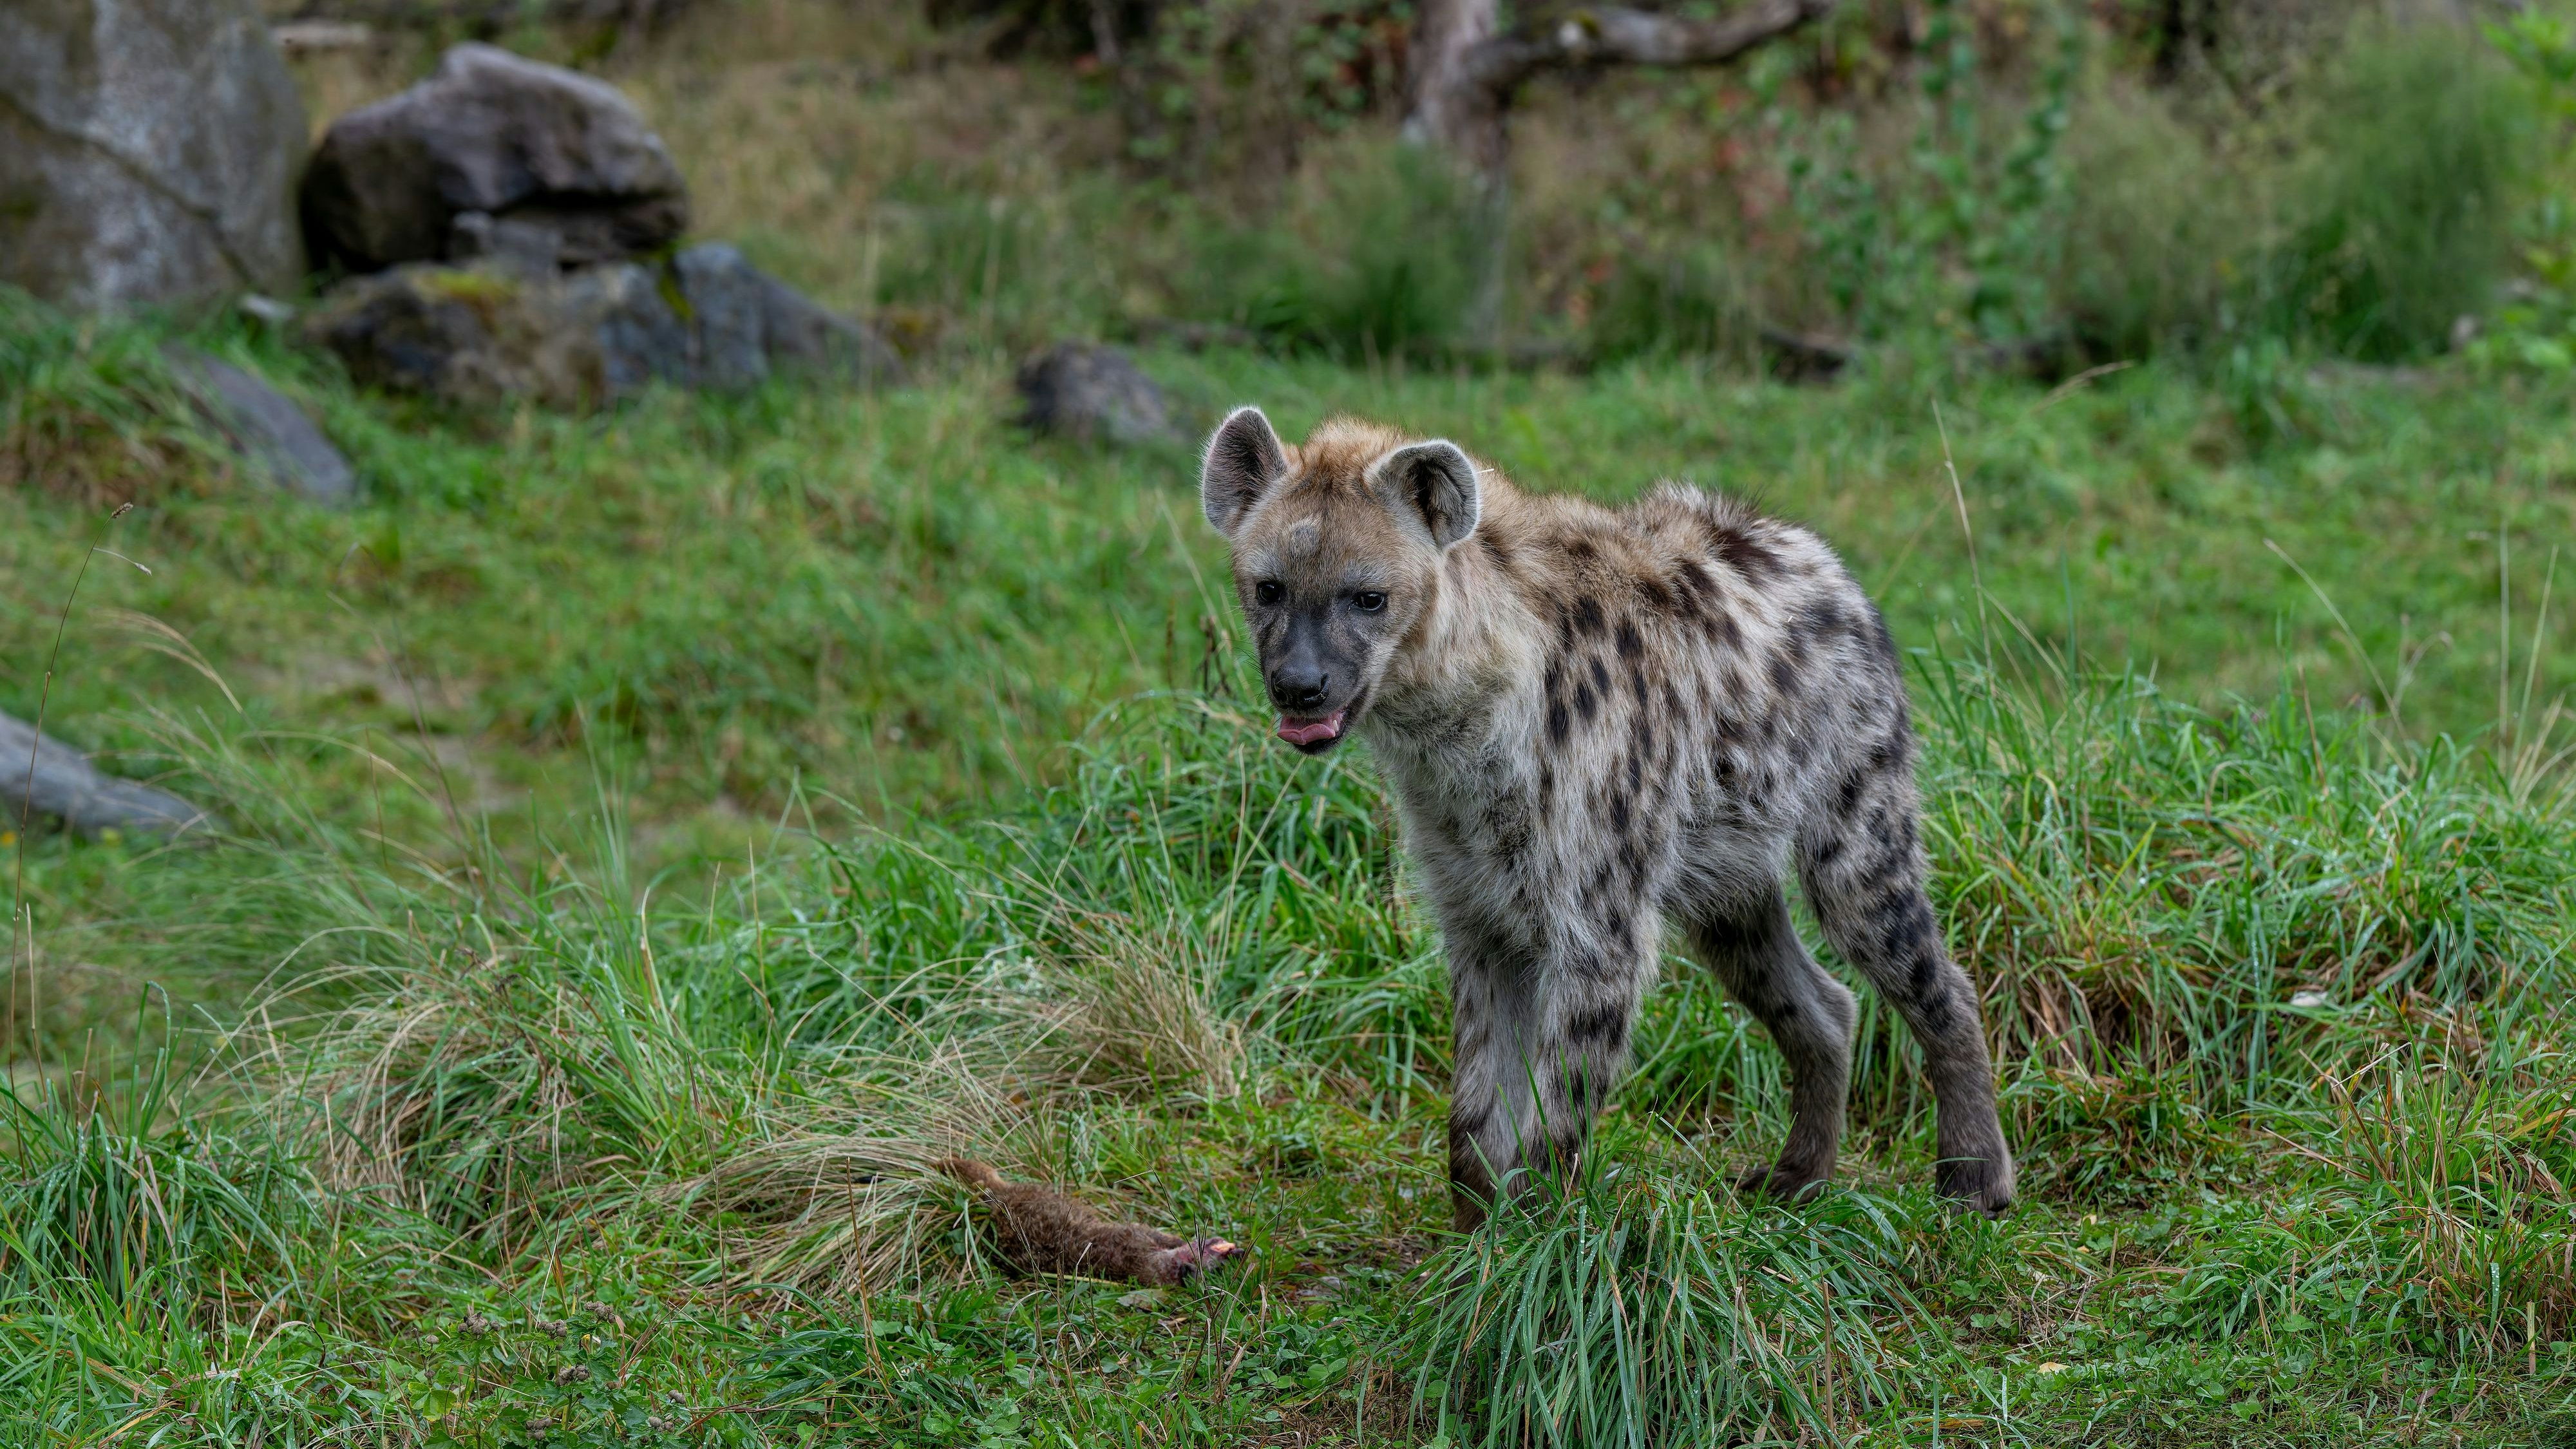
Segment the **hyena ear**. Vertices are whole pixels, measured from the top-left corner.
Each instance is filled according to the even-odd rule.
[[[1268,419],[1257,407],[1245,406],[1233,411],[1213,433],[1204,454],[1201,483],[1203,510],[1210,524],[1229,538],[1263,493],[1287,471],[1283,448]]]
[[[1372,481],[1399,507],[1408,506],[1418,514],[1437,546],[1444,550],[1471,535],[1480,518],[1480,490],[1476,465],[1458,446],[1444,439],[1408,445],[1388,454],[1370,469]]]

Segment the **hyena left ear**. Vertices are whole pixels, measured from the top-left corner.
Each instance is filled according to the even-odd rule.
[[[1389,453],[1370,469],[1372,479],[1398,506],[1411,506],[1427,527],[1435,544],[1444,550],[1472,534],[1480,518],[1480,492],[1477,467],[1460,448],[1445,439],[1412,444]]]
[[[1203,511],[1212,526],[1229,539],[1263,493],[1287,471],[1282,446],[1269,420],[1257,407],[1245,406],[1232,412],[1212,435],[1204,456],[1201,482]]]

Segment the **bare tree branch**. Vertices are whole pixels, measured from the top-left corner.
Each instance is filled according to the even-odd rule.
[[[1823,18],[1837,0],[1761,0],[1721,19],[1701,21],[1618,7],[1582,9],[1543,29],[1499,33],[1497,0],[1424,0],[1414,42],[1406,129],[1409,136],[1443,147],[1484,178],[1498,179],[1507,154],[1503,119],[1516,89],[1544,71],[1602,65],[1680,67],[1720,64]]]
[[[1476,47],[1468,63],[1474,82],[1505,93],[1543,70],[1605,64],[1680,67],[1720,64],[1824,17],[1837,0],[1761,0],[1756,4],[1717,20],[1698,21],[1624,8],[1587,9],[1566,17],[1544,34],[1522,32],[1491,39]]]

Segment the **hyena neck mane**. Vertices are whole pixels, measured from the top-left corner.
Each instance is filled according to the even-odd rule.
[[[1544,501],[1520,493],[1499,472],[1487,470],[1481,478],[1482,512],[1476,531],[1445,551],[1422,615],[1392,652],[1376,704],[1359,729],[1375,747],[1402,749],[1407,744],[1489,738],[1535,720],[1537,685],[1544,661],[1536,647],[1537,601],[1529,594],[1526,564],[1511,538],[1527,538],[1532,524],[1543,524]]]

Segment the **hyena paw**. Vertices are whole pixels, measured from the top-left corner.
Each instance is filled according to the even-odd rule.
[[[1783,1163],[1754,1168],[1742,1174],[1737,1183],[1737,1191],[1744,1196],[1769,1196],[1785,1202],[1802,1201],[1822,1192],[1826,1181],[1825,1174]]]
[[[1999,1151],[1991,1156],[1964,1156],[1941,1161],[1936,1167],[1936,1192],[1959,1208],[1974,1210],[1989,1217],[1999,1217],[2011,1207],[2015,1199],[2015,1171],[2009,1156]]]
[[[1161,1281],[1175,1284],[1184,1282],[1241,1254],[1245,1250],[1230,1241],[1211,1238],[1200,1238],[1154,1254]]]

